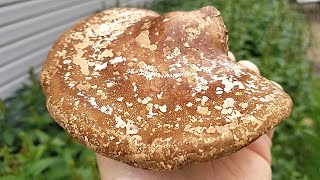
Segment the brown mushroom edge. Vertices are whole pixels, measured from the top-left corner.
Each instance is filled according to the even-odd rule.
[[[264,134],[290,115],[292,106],[291,98],[282,90],[266,79],[245,67],[233,62],[228,58],[227,31],[218,10],[212,7],[205,7],[199,10],[187,12],[173,12],[162,15],[143,9],[122,8],[107,10],[84,20],[63,34],[51,49],[41,74],[41,82],[46,99],[47,108],[52,117],[78,141],[92,150],[100,154],[136,167],[166,171],[180,168],[193,163],[207,161],[228,155],[241,149]]]

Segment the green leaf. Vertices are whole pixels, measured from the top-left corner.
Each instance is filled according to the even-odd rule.
[[[29,176],[34,177],[39,175],[45,171],[48,168],[54,164],[58,161],[58,159],[54,157],[50,157],[48,158],[44,158],[34,162],[28,163],[30,164],[26,167],[25,171]]]

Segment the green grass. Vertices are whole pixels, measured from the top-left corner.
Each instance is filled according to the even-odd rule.
[[[258,65],[263,75],[270,79],[279,82],[294,100],[294,106],[292,116],[276,128],[272,149],[273,159],[273,179],[319,179],[320,173],[320,137],[320,79],[313,77],[311,67],[305,55],[309,38],[307,26],[303,22],[303,17],[300,13],[290,9],[286,0],[168,0],[152,3],[151,8],[162,13],[175,10],[189,10],[208,5],[213,5],[219,9],[229,31],[229,41],[230,49],[234,52],[238,59],[249,59]],[[94,154],[76,142],[59,127],[49,116],[45,107],[45,100],[38,82],[35,76],[31,76],[31,84],[19,90],[13,97],[0,103],[0,179],[99,179]]]

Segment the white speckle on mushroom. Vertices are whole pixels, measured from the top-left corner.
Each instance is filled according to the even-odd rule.
[[[176,105],[174,112],[175,111],[183,110],[182,109],[180,105]]]
[[[226,115],[224,114],[229,114],[229,113],[228,109],[222,109],[221,112],[221,114]]]
[[[247,120],[252,121],[250,122],[254,122],[257,121],[256,117],[252,116],[254,115],[249,115],[248,117],[247,115]]]
[[[94,71],[100,71],[106,68],[107,66],[107,61],[106,63],[100,64],[95,64]]]
[[[68,83],[69,88],[70,87],[74,87],[75,85],[75,83]]]
[[[155,115],[157,115],[157,113],[153,113],[152,110],[153,112],[153,106],[155,106],[151,103],[148,103],[146,107],[147,111],[148,111],[147,118],[151,118]]]
[[[217,96],[218,95],[223,94],[223,91],[216,91]]]
[[[161,105],[163,106],[159,106],[159,110],[162,112],[167,112],[167,105]]]
[[[202,88],[203,87],[199,85],[197,86],[193,89],[197,92],[201,92]]]
[[[67,77],[68,77],[72,74],[70,72],[66,72],[65,75]]]
[[[165,22],[166,22],[170,20],[169,18],[166,18],[162,21]]]
[[[202,89],[206,91],[207,90],[209,89],[209,86],[202,86]]]
[[[81,96],[85,96],[84,95],[82,92],[78,92],[77,95]]]
[[[65,60],[64,59],[63,64],[69,64],[73,61],[69,60]]]
[[[127,102],[126,101],[126,105],[129,107],[133,106],[133,103]]]
[[[96,103],[96,99],[93,97],[92,96],[89,100],[89,101],[94,108],[98,108],[98,104]]]
[[[135,82],[132,83],[133,88],[133,92],[136,92],[137,91],[137,87]]]
[[[108,105],[104,105],[106,106],[102,106],[100,109],[100,111],[106,114],[107,114],[111,115],[113,111],[112,107]]]
[[[224,104],[221,106],[225,109],[226,109],[230,107],[234,107],[234,103],[237,102],[232,98],[227,98],[224,100]]]
[[[206,107],[198,106],[197,108],[197,112],[202,115],[207,115],[209,112],[208,107]]]
[[[126,122],[123,120],[122,120],[121,116],[119,116],[115,115],[116,127],[117,128],[125,128],[126,126]]]
[[[122,141],[122,139],[118,139],[120,140],[114,144],[119,145]]]
[[[201,100],[201,105],[204,106],[205,104],[209,99],[207,96],[203,96]]]
[[[229,81],[228,79],[223,79],[221,83],[225,85],[224,90],[224,91],[228,93],[231,92],[231,91],[234,87],[234,85],[232,81],[233,80]]]
[[[92,85],[91,87],[92,89],[96,89],[97,87],[97,85]]]
[[[157,98],[160,99],[162,98],[163,94],[163,92],[162,92],[158,94],[157,93]]]
[[[121,97],[117,98],[117,101],[122,102],[124,99],[124,97]]]
[[[114,86],[115,84],[115,82],[109,81],[111,82],[107,82],[106,84],[108,88]]]
[[[126,128],[126,134],[128,135],[132,135],[137,134],[139,130],[138,128],[134,123],[134,121],[127,119]]]
[[[135,38],[136,41],[141,47],[150,49],[151,50],[155,50],[157,49],[157,45],[153,44],[151,44],[149,37],[149,31],[147,30],[143,31]]]
[[[260,98],[258,99],[262,102],[269,102],[271,100],[264,98]]]
[[[133,67],[134,65],[134,63],[133,62],[129,62],[127,65],[130,67]]]
[[[153,99],[151,97],[147,97],[145,98],[140,102],[143,104],[149,104],[147,103]]]
[[[126,61],[126,58],[121,56],[117,56],[119,57],[116,57],[108,62],[110,62],[110,64],[114,64],[119,63]]]
[[[80,101],[78,100],[77,99],[74,103],[74,105],[78,108]]]
[[[244,87],[243,83],[238,81],[235,81],[233,82],[234,86],[238,86],[240,90],[241,89],[244,89]]]
[[[235,115],[237,118],[242,116],[242,115],[239,111],[235,111]]]
[[[248,103],[241,103],[239,104],[241,108],[246,109],[248,107]]]
[[[188,107],[190,107],[194,104],[192,102],[188,102],[186,105]]]

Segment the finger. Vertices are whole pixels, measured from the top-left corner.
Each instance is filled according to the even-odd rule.
[[[281,85],[276,82],[270,80],[272,83],[281,89],[283,89]]]
[[[236,60],[235,56],[234,55],[231,51],[228,51],[228,56],[231,60],[235,62]]]
[[[271,164],[271,153],[270,151],[272,144],[271,140],[267,134],[263,135],[255,141],[247,146],[247,148],[255,152],[261,156],[263,158],[270,164]]]
[[[253,63],[247,60],[242,60],[238,62],[240,64],[246,67],[259,74],[260,74],[260,72],[257,66]]]
[[[274,132],[274,129],[269,130],[266,134],[267,134],[267,135],[270,139],[271,140],[272,140]]]
[[[144,177],[141,173],[142,170],[132,167],[128,165],[106,157],[99,154],[96,154],[98,167],[101,180],[110,179],[125,179],[130,177],[132,179],[140,179]]]
[[[157,171],[141,169],[142,168],[136,168],[126,164],[109,158],[96,153],[98,167],[99,169],[100,178],[101,180],[110,179],[129,179],[133,180],[148,179],[156,180],[169,179],[184,179],[183,175],[181,170],[177,170],[166,172]]]

